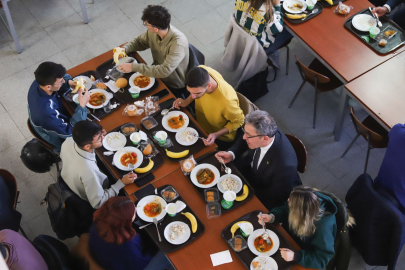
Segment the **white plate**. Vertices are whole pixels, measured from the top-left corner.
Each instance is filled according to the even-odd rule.
[[[305,2],[306,1],[300,0],[285,0],[283,3],[283,7],[287,12],[296,14],[301,13],[306,10],[307,6]],[[299,10],[294,10],[289,8],[289,6],[292,6],[296,4],[301,4],[303,7]]]
[[[370,15],[364,14],[360,14],[353,17],[352,22],[353,27],[360,31],[368,32],[370,28],[377,25],[377,23],[375,19]]]
[[[186,128],[189,124],[189,117],[184,113],[180,111],[170,111],[169,113],[162,118],[162,124],[164,128],[168,131],[173,132],[178,132]],[[171,128],[168,124],[168,120],[173,117],[179,116],[182,115],[184,120],[184,124],[181,128],[175,129]]]
[[[125,136],[121,133],[117,132],[110,132],[112,133],[108,133],[104,138],[103,143],[103,147],[108,150],[111,151],[116,151],[124,147],[127,141]],[[111,140],[111,143],[108,142],[108,138],[111,137],[115,136],[116,134],[119,138]]]
[[[141,74],[137,72],[133,74],[132,74],[129,80],[129,82],[130,86],[135,88],[136,87],[133,81],[134,81],[135,78],[142,75],[143,74]],[[150,81],[149,85],[143,88],[138,88],[141,90],[139,91],[144,91],[149,89],[153,86],[155,82],[155,78],[151,77],[150,76]]]
[[[131,63],[138,63],[135,58],[131,57],[124,57],[120,59],[119,58],[119,63],[114,66],[118,67],[121,64],[128,63],[126,62],[130,59],[134,59],[135,60]],[[132,73],[132,71],[127,72],[123,72],[123,71],[119,69],[121,72],[126,73]]]
[[[190,227],[185,223],[180,221],[176,221],[170,223],[165,227],[164,234],[165,237],[168,242],[175,245],[179,245],[184,243],[190,238],[191,232]],[[172,240],[170,237],[170,232],[171,234],[170,227],[173,225],[180,225],[178,224],[185,225],[185,233],[180,236],[180,237],[175,234],[175,240]]]
[[[105,106],[113,96],[108,92],[106,90],[100,89],[94,89],[89,91],[90,95],[90,96],[95,93],[99,93],[99,92],[104,94],[106,98],[105,102],[103,104],[96,106],[94,106],[89,103],[86,104],[87,107],[93,109],[99,109]]]
[[[236,181],[237,182],[237,186],[236,190],[231,190],[234,191],[236,193],[240,192],[242,188],[243,184],[241,179],[237,176],[232,174],[226,174],[222,176],[218,182],[217,186],[220,192],[225,193],[223,192],[228,191],[223,189],[221,183],[224,179],[230,177]]]
[[[86,76],[76,76],[78,77],[73,78],[73,81],[78,81],[80,77],[82,77],[85,82],[84,85],[87,90],[90,90],[92,86],[93,81],[91,80],[92,79]]]
[[[194,144],[198,141],[198,132],[194,128],[188,127],[176,133],[175,137],[177,142],[181,145],[185,146],[189,146]],[[186,141],[186,137],[184,134],[189,131],[190,131],[197,135],[197,136],[192,138],[194,139],[190,141]]]
[[[252,263],[256,261],[258,261],[262,266],[262,270],[264,265],[264,269],[278,270],[278,266],[276,261],[273,258],[269,257],[261,257],[259,256],[254,259],[253,259],[251,264],[250,265],[250,270],[255,270],[258,268],[254,268]]]
[[[133,163],[134,169],[139,167],[142,164],[143,160],[143,155],[141,151],[137,148],[133,147],[125,147],[120,149],[114,154],[113,161],[115,166],[119,169],[126,171],[130,171],[132,170],[127,167],[122,165],[120,161],[121,156],[126,153],[129,152],[135,152],[135,153],[137,156],[137,161],[134,165]]]
[[[164,218],[166,214],[166,208],[167,204],[165,200],[162,197],[154,195],[150,195],[143,198],[139,201],[137,205],[137,209],[136,213],[139,218],[147,222],[153,222],[153,217],[149,217],[144,213],[143,209],[148,203],[153,202],[161,203],[162,209],[161,213],[155,217],[158,221]]]
[[[195,167],[192,171],[190,175],[190,178],[195,186],[202,188],[209,188],[215,186],[218,182],[220,178],[220,174],[217,168],[214,166],[210,164],[205,164],[200,164]],[[201,169],[205,169],[203,168],[207,168],[209,169],[214,173],[215,177],[213,182],[209,184],[206,185],[202,184],[199,183],[196,177],[196,175]]]
[[[251,251],[252,252],[257,255],[261,257],[265,257],[270,256],[277,252],[279,248],[280,242],[278,237],[273,231],[266,229],[267,233],[271,240],[272,240],[273,244],[272,248],[267,252],[261,252],[257,251],[254,245],[254,242],[255,238],[262,234],[263,234],[263,229],[257,229],[250,234],[248,238],[248,246]]]

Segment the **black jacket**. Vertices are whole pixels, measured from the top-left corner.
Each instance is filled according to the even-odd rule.
[[[235,154],[235,164],[252,186],[257,196],[267,209],[271,209],[284,203],[288,198],[294,186],[303,185],[297,171],[297,167],[298,163],[295,151],[288,139],[281,130],[278,129],[275,135],[275,141],[263,158],[259,166],[258,170],[254,170],[250,167],[253,160],[255,149],[249,149],[246,143],[240,135],[236,142],[229,150]],[[241,155],[248,149],[247,155],[243,156]]]

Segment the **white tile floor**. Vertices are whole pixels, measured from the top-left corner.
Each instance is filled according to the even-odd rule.
[[[34,78],[33,72],[42,61],[54,61],[62,64],[68,69],[92,58],[116,46],[132,39],[145,31],[140,18],[143,10],[148,4],[162,4],[171,11],[173,25],[185,33],[190,43],[203,52],[206,58],[206,64],[221,72],[227,80],[233,81],[232,75],[221,66],[220,61],[223,50],[224,31],[229,17],[233,9],[234,0],[94,0],[94,4],[86,3],[88,14],[90,21],[88,25],[83,23],[80,7],[78,0],[11,0],[9,4],[23,51],[20,55],[16,53],[13,41],[3,24],[0,24],[0,167],[9,170],[16,176],[21,194],[18,209],[23,215],[22,226],[31,240],[39,234],[47,234],[55,236],[51,228],[45,205],[40,207],[39,202],[45,195],[48,185],[55,181],[56,172],[53,166],[51,173],[37,174],[30,171],[21,163],[19,156],[22,148],[32,137],[26,126],[26,98],[28,89]],[[356,178],[363,170],[366,153],[366,143],[361,137],[342,160],[341,155],[355,134],[352,124],[347,116],[342,137],[339,142],[334,141],[332,132],[340,93],[332,92],[322,95],[319,100],[317,128],[312,130],[313,91],[310,86],[306,86],[290,110],[288,105],[302,81],[293,60],[296,54],[306,65],[314,58],[296,39],[290,43],[290,65],[289,76],[285,75],[285,49],[281,53],[281,70],[278,71],[277,80],[269,85],[270,92],[256,102],[259,107],[270,112],[284,131],[298,136],[306,145],[308,152],[308,160],[307,171],[301,176],[304,184],[333,192],[343,199],[348,189]],[[374,177],[377,173],[385,152],[385,150],[371,150],[368,172]],[[368,266],[354,249],[350,269],[385,269],[382,267]],[[405,255],[400,255],[397,269],[405,269]],[[150,53],[146,51],[140,53],[147,63],[152,63]],[[70,248],[76,243],[77,239],[64,241]],[[362,117],[366,116],[365,112],[357,107],[356,114]]]

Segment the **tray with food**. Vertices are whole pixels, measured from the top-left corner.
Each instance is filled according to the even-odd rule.
[[[87,105],[88,111],[87,109],[88,116],[86,117],[90,120],[97,120],[102,118],[106,116],[119,109],[120,103],[107,88],[101,80],[101,76],[95,71],[91,70],[83,73],[73,78],[74,81],[78,82],[79,87],[66,91],[63,95],[64,99],[67,101],[67,105],[74,111],[79,104],[78,97],[78,89],[82,84],[90,93],[90,100]]]
[[[176,110],[171,110],[168,114],[163,116],[160,112],[152,116],[145,117],[141,120],[141,124],[145,132],[153,138],[157,145],[169,158],[171,160],[176,162],[185,157],[196,153],[206,147],[201,139],[205,136],[201,130],[190,120],[187,114],[182,111]]]
[[[96,70],[101,76],[104,82],[106,83],[110,81],[119,89],[114,95],[121,103],[132,103],[138,98],[146,96],[150,90],[154,90],[159,85],[158,81],[154,78],[145,76],[141,74],[132,72],[125,73],[120,71],[117,67],[118,66],[115,62],[113,57],[113,59],[108,60],[96,68]],[[129,56],[117,60],[123,62],[126,58],[127,59],[131,60],[131,57],[136,62],[136,58],[135,54],[129,53]],[[138,88],[136,92],[132,91],[131,94],[130,89]]]
[[[321,13],[323,9],[323,5],[315,0],[285,0],[281,6],[281,12],[285,15],[284,17],[289,21],[294,24],[299,24],[307,21],[315,17]]]
[[[377,23],[373,15],[369,9],[364,9],[346,20],[344,24],[347,30],[351,32],[355,35],[372,49],[380,54],[387,54],[395,50],[405,44],[405,31],[401,28],[394,22],[385,16],[379,17],[382,27],[378,27]]]
[[[127,174],[132,168],[138,176],[135,182],[150,174],[158,168],[164,163],[164,157],[162,153],[157,150],[155,145],[150,138],[149,138],[141,133],[134,123],[127,123],[112,130],[104,137],[103,145],[99,150],[110,164],[113,164],[115,169],[121,177]]]
[[[296,262],[286,262],[281,256],[279,248],[287,248],[294,251],[292,246],[283,236],[273,224],[266,223],[266,231],[269,241],[265,240],[262,236],[264,232],[263,228],[258,222],[258,215],[260,211],[256,210],[245,215],[229,224],[229,225],[222,230],[222,237],[235,253],[238,258],[240,259],[247,269],[255,270],[264,269],[274,269],[283,270],[290,269]]]
[[[215,151],[196,159],[197,165],[194,164],[185,168],[183,168],[188,165],[184,163],[181,165],[183,170],[191,171],[188,177],[199,194],[201,198],[207,202],[207,216],[210,218],[219,217],[220,215],[233,210],[242,205],[253,197],[254,193],[253,189],[243,176],[239,172],[233,163],[226,164],[227,167],[231,169],[231,174],[226,174],[221,168],[223,165],[215,158]]]
[[[145,226],[144,230],[148,233],[160,250],[166,253],[173,252],[182,248],[194,241],[204,233],[205,229],[204,225],[188,205],[186,201],[181,196],[174,186],[166,185],[160,187],[156,189],[151,184],[134,193],[138,200],[135,202],[137,209],[137,215],[134,223],[139,226]],[[152,224],[155,217],[157,221],[157,225]],[[160,235],[160,241],[159,239],[158,230]]]

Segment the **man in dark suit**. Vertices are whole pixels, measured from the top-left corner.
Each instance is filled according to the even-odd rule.
[[[294,186],[303,185],[297,171],[297,167],[298,163],[295,151],[287,138],[284,134],[277,126],[273,118],[267,112],[258,110],[246,115],[244,128],[242,128],[244,135],[239,137],[231,148],[227,152],[223,151],[216,153],[217,160],[223,159],[226,164],[235,159],[235,164],[254,189],[256,195],[259,199],[269,210],[284,203],[288,198]],[[247,150],[247,155],[241,156]]]
[[[405,3],[405,0],[388,0],[384,6],[380,7],[376,7],[375,9],[375,13],[380,17],[390,12],[402,3]],[[405,8],[399,8],[395,13],[393,17],[393,21],[397,24],[403,29],[405,29]]]

